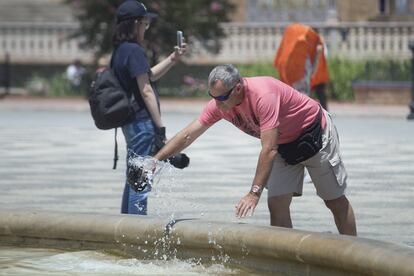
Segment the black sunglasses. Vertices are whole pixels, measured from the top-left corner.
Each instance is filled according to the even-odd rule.
[[[213,96],[210,92],[209,90],[208,92],[209,96],[216,100],[220,101],[224,101],[228,100],[237,84],[235,85],[227,92],[223,95],[217,96]]]

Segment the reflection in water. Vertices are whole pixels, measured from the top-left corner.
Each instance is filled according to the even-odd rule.
[[[176,259],[164,261],[160,260],[146,260],[128,259],[95,251],[80,251],[72,252],[50,249],[43,249],[0,247],[0,274],[15,275],[148,275],[152,274],[165,275],[238,275],[248,273],[237,269],[232,269],[220,264],[204,265],[196,262],[184,261]]]

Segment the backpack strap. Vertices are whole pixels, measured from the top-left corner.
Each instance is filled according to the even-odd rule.
[[[113,170],[115,170],[117,166],[117,162],[119,158],[118,153],[117,135],[117,128],[115,128],[114,131],[114,151],[113,166]],[[116,47],[112,53],[109,65],[109,66],[112,70],[113,65],[113,61],[115,56],[115,53],[118,47]]]
[[[114,48],[114,50],[112,51],[111,58],[109,64],[109,66],[112,70],[113,65],[113,61],[115,56],[116,50],[119,48],[118,47]]]
[[[118,153],[117,136],[117,128],[115,128],[114,137],[115,142],[114,151],[114,157],[113,161],[114,161],[113,165],[113,169],[115,170],[117,165],[117,162],[119,158],[118,157]]]

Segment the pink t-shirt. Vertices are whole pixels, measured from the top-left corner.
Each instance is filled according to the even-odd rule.
[[[208,102],[198,119],[201,124],[209,127],[221,119],[227,120],[244,132],[255,137],[260,138],[261,131],[277,128],[279,133],[278,144],[283,144],[291,142],[298,138],[305,128],[312,124],[318,115],[320,108],[319,104],[314,100],[276,79],[271,77],[253,77],[249,78],[243,78],[245,96],[241,104],[229,110],[223,110],[218,107],[214,99]],[[325,128],[326,120],[324,114],[322,117],[322,127]]]

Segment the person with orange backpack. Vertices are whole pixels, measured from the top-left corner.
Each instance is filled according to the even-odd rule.
[[[285,30],[282,40],[275,57],[273,65],[279,73],[280,80],[285,83],[291,86],[297,90],[309,96],[312,89],[316,90],[320,103],[325,110],[327,110],[326,93],[326,85],[329,81],[329,75],[325,55],[324,43],[322,37],[313,29],[309,26],[297,23],[288,26]]]

